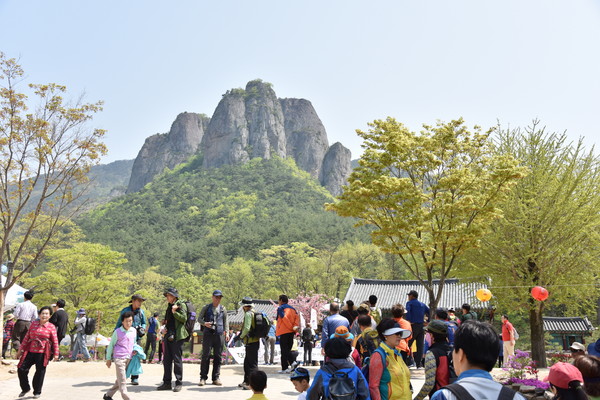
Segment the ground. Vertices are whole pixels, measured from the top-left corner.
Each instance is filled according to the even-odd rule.
[[[143,365],[144,373],[140,378],[140,386],[128,386],[131,399],[176,399],[181,400],[192,399],[197,400],[200,393],[203,400],[245,400],[251,396],[252,392],[238,389],[236,385],[242,381],[243,369],[241,365],[230,365],[222,366],[221,377],[223,387],[212,386],[209,379],[208,385],[201,387],[197,386],[199,379],[199,364],[184,364],[184,389],[178,393],[155,390],[161,382],[163,370],[162,365]],[[113,383],[115,378],[114,365],[109,370],[103,362],[82,362],[70,363],[64,362],[52,362],[47,369],[42,396],[45,400],[65,400],[65,396],[77,396],[77,400],[100,399]],[[296,399],[298,394],[289,380],[289,376],[277,373],[280,367],[259,365],[268,375],[268,387],[264,393],[269,400]],[[16,361],[11,361],[11,365],[0,365],[0,392],[2,399],[17,399],[20,390],[17,376],[8,371],[15,368]],[[423,369],[417,370],[411,369],[411,381],[416,394],[424,382]],[[501,369],[495,369],[492,374],[497,378],[504,373]],[[319,367],[309,367],[313,377]],[[540,371],[540,377],[547,375],[547,370]],[[30,381],[33,376],[34,368],[30,372]],[[115,394],[114,399],[120,399],[120,394]],[[31,393],[22,399],[32,398]]]

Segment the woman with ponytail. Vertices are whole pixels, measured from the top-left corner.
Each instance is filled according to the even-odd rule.
[[[582,386],[583,381],[583,377],[581,373],[574,365],[562,362],[558,362],[551,367],[548,377],[546,379],[551,385],[552,392],[554,393],[553,400],[589,400]]]

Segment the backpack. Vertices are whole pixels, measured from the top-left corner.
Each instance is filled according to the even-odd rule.
[[[461,384],[455,383],[457,384],[453,384],[443,387],[453,393],[455,397],[459,400],[475,400],[468,392],[465,388],[460,385]],[[498,396],[498,400],[511,400],[515,397],[515,392],[510,388],[506,386],[502,386]]]
[[[454,321],[447,321],[448,335],[447,333],[448,340],[451,346],[453,347],[455,334],[458,329],[458,324]]]
[[[367,384],[369,383],[369,373],[370,357],[366,357],[363,361],[363,364],[361,368],[361,372],[363,375]],[[382,364],[385,365],[386,361],[386,352],[378,349],[374,350],[376,351],[381,355],[382,359]]]
[[[370,357],[373,353],[380,345],[380,340],[378,334],[376,330],[371,330],[361,333],[357,340],[357,347],[363,360]]]
[[[84,329],[84,334],[88,335],[92,335],[95,332],[96,328],[96,320],[95,318],[87,317]]]
[[[187,316],[185,324],[185,330],[186,330],[188,334],[190,339],[193,337],[194,327],[197,319],[196,310],[195,306],[189,301],[188,300],[184,300],[183,302],[186,306],[187,310]]]
[[[302,332],[302,340],[304,343],[308,343],[312,342],[314,338],[312,334],[312,332],[310,328],[304,328]]]
[[[375,321],[378,325],[381,321],[382,317],[379,309],[377,308],[373,308],[371,309],[370,310],[370,315]]]
[[[325,394],[325,400],[353,400],[357,399],[357,390],[355,382],[349,375],[350,369],[344,369],[334,370],[331,364],[327,364],[323,367],[323,371],[327,374],[323,374],[323,383]]]
[[[269,331],[272,324],[271,320],[268,317],[265,312],[253,312],[254,316],[253,325],[254,325],[250,330],[248,334],[249,337],[259,338],[263,338],[268,336]]]

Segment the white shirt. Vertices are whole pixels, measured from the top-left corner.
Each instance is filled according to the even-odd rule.
[[[37,307],[29,300],[27,300],[22,303],[17,304],[14,313],[15,320],[22,320],[31,322],[38,318],[38,314]]]

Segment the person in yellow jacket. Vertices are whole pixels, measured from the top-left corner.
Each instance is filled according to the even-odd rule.
[[[381,340],[381,344],[371,356],[369,367],[369,387],[371,400],[411,400],[412,396],[410,388],[410,371],[404,362],[401,354],[397,347],[401,339],[408,337],[411,332],[401,328],[397,322],[389,318],[385,318],[378,324],[377,329]]]

